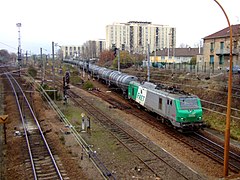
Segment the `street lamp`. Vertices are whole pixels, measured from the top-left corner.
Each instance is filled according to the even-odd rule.
[[[225,177],[228,176],[228,169],[229,153],[229,149],[230,131],[230,126],[231,110],[232,92],[232,43],[232,28],[228,17],[225,11],[218,1],[217,0],[213,0],[216,2],[223,12],[225,16],[229,27],[230,37],[230,64],[229,69],[228,86],[228,96],[227,107],[226,124],[225,135],[224,152],[224,175]]]

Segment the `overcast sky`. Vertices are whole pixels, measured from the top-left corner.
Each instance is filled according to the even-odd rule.
[[[39,53],[40,46],[50,52],[52,40],[60,45],[81,45],[88,40],[102,39],[106,39],[105,26],[114,22],[143,21],[149,21],[155,24],[169,25],[176,28],[177,38],[177,47],[182,43],[187,44],[193,47],[196,44],[204,37],[224,28],[227,27],[227,21],[220,7],[212,0],[149,0],[145,1],[141,0],[121,0],[117,1],[111,0],[29,0],[3,0],[1,3],[0,18],[1,16],[0,35],[0,49],[6,49],[11,52],[16,52],[18,44],[18,30],[15,23],[22,23],[21,32],[21,37],[22,49],[30,51],[33,53]],[[240,12],[240,0],[218,0],[225,10],[230,20],[231,24],[239,24]]]

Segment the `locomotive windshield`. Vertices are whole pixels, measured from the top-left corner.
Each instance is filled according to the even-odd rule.
[[[180,103],[180,108],[183,109],[198,109],[199,107],[198,103],[197,98],[193,97],[181,97],[180,99],[179,97]]]

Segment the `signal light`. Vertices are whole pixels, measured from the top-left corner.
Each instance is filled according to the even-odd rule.
[[[118,56],[117,55],[117,52],[118,48],[114,48],[114,57]]]
[[[70,82],[70,73],[67,71],[65,74],[65,80],[68,85]]]

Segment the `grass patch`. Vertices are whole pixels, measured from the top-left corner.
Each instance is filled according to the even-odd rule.
[[[92,89],[94,87],[92,83],[90,81],[86,81],[85,83],[84,81],[83,88],[83,89],[88,90],[88,89]]]
[[[214,113],[205,113],[204,116],[205,116],[204,119],[207,125],[211,128],[224,133],[225,132],[226,124],[226,117],[224,116],[218,115]],[[240,133],[239,128],[240,130],[240,124],[237,120],[231,119],[230,126],[230,137],[236,140],[240,140]]]

